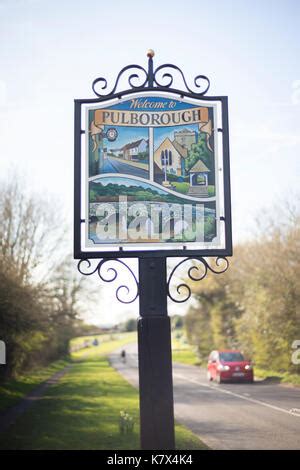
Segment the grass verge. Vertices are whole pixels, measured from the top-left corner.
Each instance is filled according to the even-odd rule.
[[[85,348],[83,348],[75,352],[72,352],[71,356],[73,361],[77,361],[86,358],[93,359],[103,355],[108,354],[114,350],[124,345],[137,340],[137,332],[131,332],[129,333],[123,333],[104,335],[97,335],[92,337],[83,337],[84,341],[88,338],[90,340],[96,338],[99,342],[99,346],[92,346]],[[74,345],[74,341],[76,341],[75,345],[76,344],[80,344],[81,339],[76,337],[76,340],[72,340],[71,345]]]
[[[16,378],[8,381],[0,385],[0,412],[16,404],[21,399],[28,394],[35,388],[70,363],[70,358],[67,357],[63,359],[58,360],[43,368],[37,368],[25,374],[20,375]],[[100,350],[103,355],[106,351],[110,352],[112,348],[116,348],[136,339],[136,333],[132,333],[96,335],[95,337],[87,336],[73,339],[71,342],[71,346],[77,345],[83,348],[72,354],[72,360],[74,361],[79,360],[87,355],[91,357],[96,356]],[[83,345],[85,341],[91,341],[95,338],[97,338],[99,342],[99,347],[90,347],[84,348]]]
[[[191,365],[199,365],[199,359],[193,350],[189,349],[173,349],[172,352],[172,361],[175,362]]]
[[[107,354],[128,341],[132,341],[132,337],[123,336],[115,340],[106,341],[95,347],[79,351],[73,354],[74,363],[72,368],[63,376],[59,382],[46,389],[44,396],[15,422],[5,434],[0,435],[0,449],[78,449],[87,450],[100,449],[110,450],[133,449],[139,449],[139,414],[138,391],[133,387],[114,369],[110,365],[107,358]],[[203,449],[207,448],[195,435],[184,426],[176,424],[176,449]],[[120,433],[120,414],[125,410],[134,421],[134,427],[131,433],[124,434]]]
[[[256,377],[264,379],[269,378],[277,379],[282,383],[295,385],[300,387],[300,375],[287,372],[279,372],[260,368],[256,366],[254,366],[254,372]]]
[[[188,344],[182,331],[183,330],[176,330],[172,334],[172,361],[175,362],[182,363],[190,365],[199,365],[199,359],[195,351],[195,348]]]
[[[70,361],[67,358],[65,359],[59,360],[52,363],[47,367],[34,370],[27,374],[18,376],[17,378],[6,382],[0,385],[0,412],[11,406],[15,405],[18,401],[43,382],[50,378],[54,374],[65,367]]]

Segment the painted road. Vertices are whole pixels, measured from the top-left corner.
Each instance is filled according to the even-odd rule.
[[[108,157],[104,161],[104,166],[103,168],[104,172],[109,173],[123,173],[147,179],[149,178],[149,172],[143,169],[135,167],[131,165],[126,163],[113,160]]]
[[[180,364],[173,364],[175,415],[177,420],[188,427],[210,447],[216,449],[300,449],[300,389],[263,381],[256,382],[252,384],[212,384],[207,382],[205,370],[198,367]],[[112,364],[129,382],[138,388],[138,373],[137,346],[133,344],[125,347],[127,354],[126,363],[121,362],[120,354],[116,352],[110,358]]]

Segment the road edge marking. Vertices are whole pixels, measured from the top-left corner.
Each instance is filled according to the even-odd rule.
[[[261,400],[258,400],[254,398],[244,396],[234,392],[220,388],[200,382],[196,380],[188,378],[182,375],[175,372],[173,375],[183,379],[183,380],[191,382],[204,387],[207,387],[218,392],[228,394],[247,401],[279,411],[289,415],[290,416],[292,416],[300,418],[300,414],[292,413],[291,410],[287,410],[283,408],[268,403]]]

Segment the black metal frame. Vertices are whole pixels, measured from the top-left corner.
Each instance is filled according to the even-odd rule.
[[[96,259],[101,258],[105,259],[128,258],[179,257],[183,256],[196,257],[217,257],[232,256],[231,202],[230,175],[229,142],[228,113],[228,100],[226,96],[204,96],[210,85],[209,79],[203,75],[196,76],[193,83],[199,91],[193,91],[188,85],[181,69],[173,64],[162,64],[154,70],[152,55],[148,55],[148,71],[139,65],[128,65],[121,70],[111,91],[105,94],[97,92],[97,85],[102,84],[101,90],[106,90],[108,81],[102,77],[93,80],[92,88],[97,98],[75,100],[75,129],[74,152],[75,163],[74,172],[74,259]],[[224,212],[222,219],[225,225],[225,249],[203,249],[199,250],[189,249],[155,249],[143,250],[142,248],[137,250],[124,250],[121,246],[119,250],[107,251],[81,251],[81,224],[86,222],[81,216],[81,135],[88,131],[81,128],[82,105],[94,103],[102,103],[108,100],[119,98],[132,94],[151,92],[166,92],[185,97],[207,101],[220,101],[222,108],[222,127],[217,130],[222,133],[223,153]],[[173,76],[170,71],[178,72],[187,91],[172,88]],[[117,91],[119,81],[122,75],[129,71],[131,72],[128,78],[129,89],[122,91]],[[135,85],[133,81],[141,78],[140,74],[144,75],[144,79],[139,85]],[[203,82],[206,84],[202,89]]]

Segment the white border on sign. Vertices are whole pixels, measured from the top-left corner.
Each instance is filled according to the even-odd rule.
[[[84,151],[81,156],[81,174],[85,176],[82,180],[82,193],[81,198],[84,198],[82,206],[85,212],[84,217],[85,221],[83,229],[81,233],[81,245],[84,240],[84,244],[80,250],[95,252],[117,251],[121,248],[125,251],[172,250],[176,249],[197,250],[210,249],[212,250],[225,248],[225,231],[222,227],[221,221],[220,204],[222,207],[222,212],[224,212],[224,188],[222,183],[222,191],[220,191],[220,177],[219,173],[223,171],[224,157],[222,151],[222,159],[219,158],[219,141],[218,128],[222,126],[222,120],[220,110],[222,105],[219,101],[195,99],[187,97],[179,97],[174,93],[155,92],[144,90],[121,98],[108,99],[104,102],[85,106],[85,135],[84,133],[85,140]],[[216,201],[216,228],[217,236],[210,242],[171,242],[148,242],[106,243],[96,244],[88,238],[89,226],[88,220],[89,210],[89,181],[103,177],[110,176],[125,176],[134,179],[149,182],[153,185],[161,188],[161,186],[153,180],[153,168],[151,172],[151,163],[153,163],[154,153],[154,149],[149,150],[149,180],[126,174],[118,173],[103,173],[89,178],[89,111],[115,105],[129,100],[144,97],[153,97],[172,98],[178,102],[213,108],[214,126],[213,130],[214,140],[215,166],[215,196],[207,198],[195,198],[185,195],[184,198],[199,203],[204,203]],[[151,133],[153,142],[153,130],[155,126],[146,126],[149,130],[149,142]],[[179,193],[172,190],[168,190],[170,193],[180,197]]]

